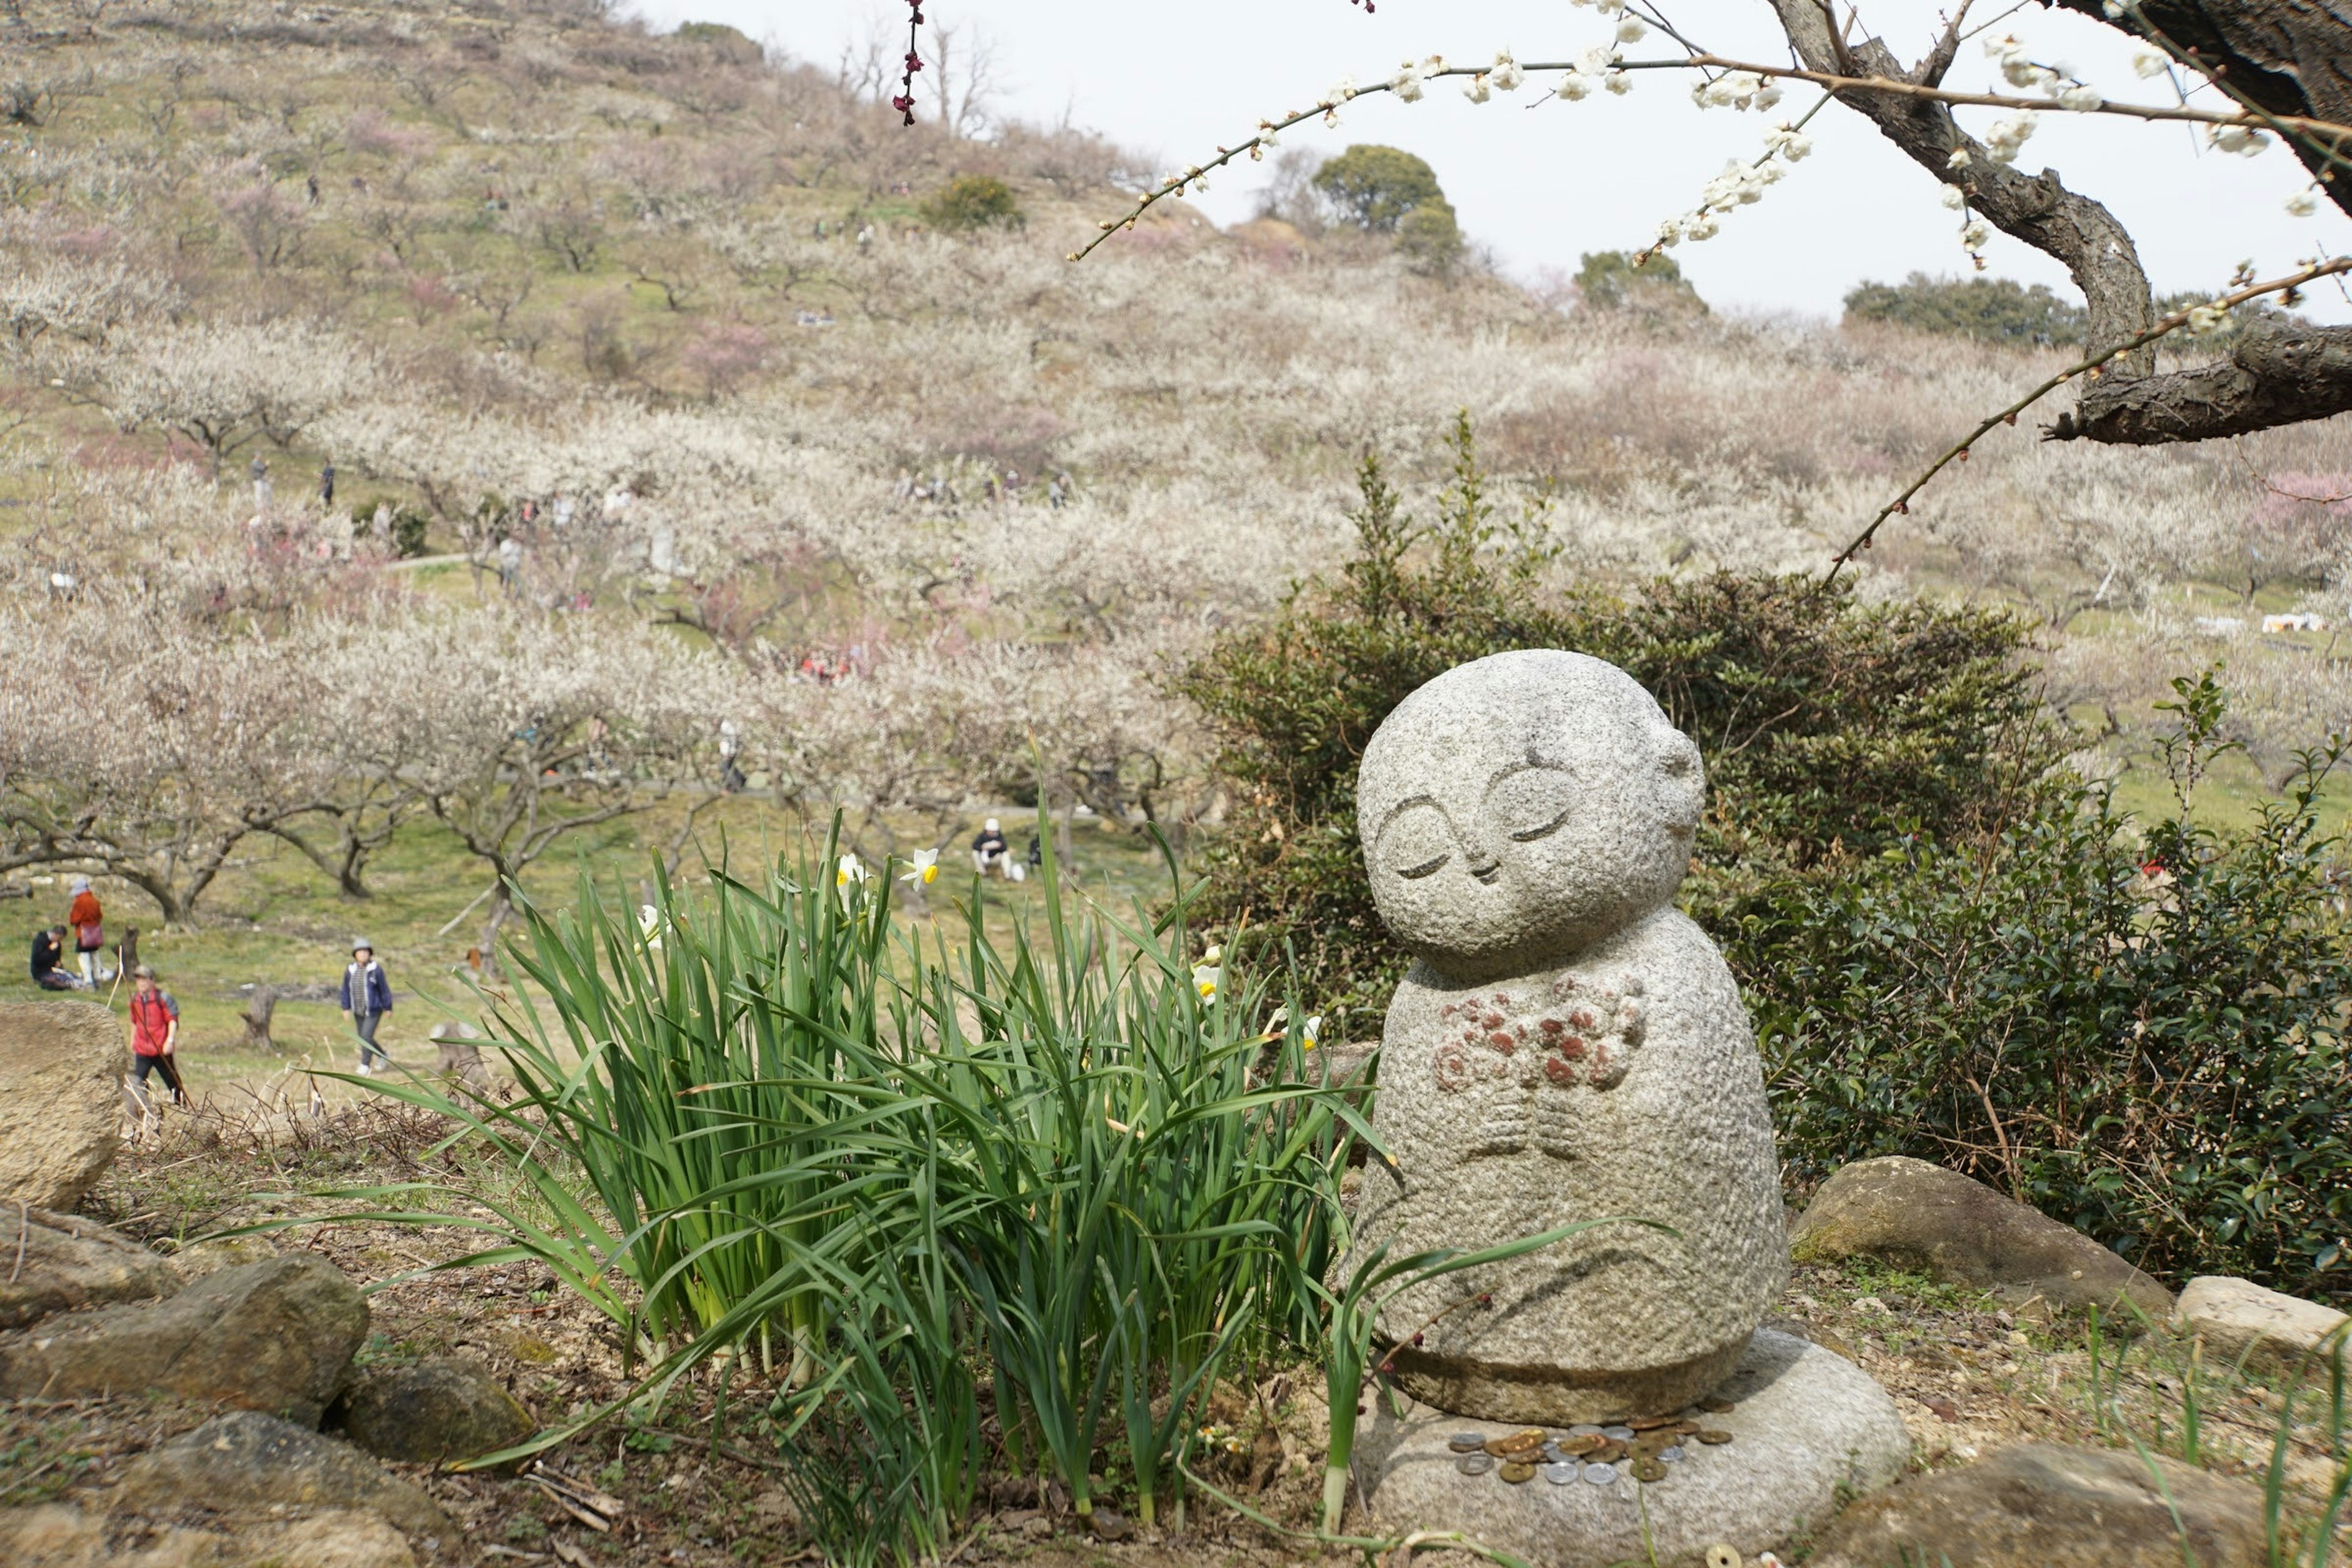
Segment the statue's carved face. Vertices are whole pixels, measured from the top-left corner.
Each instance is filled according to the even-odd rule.
[[[1566,956],[1666,902],[1684,876],[1705,795],[1699,753],[1636,682],[1612,665],[1575,653],[1532,649],[1478,659],[1428,682],[1392,711],[1366,751],[1359,780],[1360,828],[1375,899],[1385,921],[1402,942],[1443,969],[1471,973]]]

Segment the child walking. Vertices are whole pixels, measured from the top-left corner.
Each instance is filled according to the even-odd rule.
[[[151,1073],[161,1077],[177,1104],[185,1105],[189,1101],[174,1061],[180,1012],[174,998],[157,984],[152,968],[142,963],[134,970],[133,987],[130,1001],[134,1061],[132,1072],[136,1092],[142,1106],[147,1104],[147,1081]]]

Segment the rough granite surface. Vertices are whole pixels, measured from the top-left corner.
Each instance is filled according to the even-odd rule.
[[[1708,1547],[1727,1544],[1745,1562],[1832,1517],[1842,1488],[1865,1493],[1893,1481],[1908,1460],[1908,1436],[1891,1397],[1864,1372],[1826,1350],[1771,1330],[1759,1330],[1722,1394],[1736,1408],[1698,1419],[1733,1436],[1721,1447],[1688,1442],[1661,1483],[1641,1485],[1621,1460],[1613,1482],[1597,1486],[1581,1476],[1555,1484],[1543,1470],[1519,1485],[1505,1481],[1498,1467],[1475,1477],[1461,1474],[1447,1439],[1466,1429],[1503,1437],[1509,1428],[1415,1406],[1401,1420],[1378,1403],[1357,1449],[1356,1468],[1374,1521],[1386,1529],[1457,1530],[1539,1568],[1596,1568],[1632,1562],[1679,1568],[1704,1563]]]
[[[1671,1229],[1609,1225],[1509,1261],[1440,1278],[1392,1300],[1379,1323],[1402,1388],[1435,1407],[1496,1420],[1574,1422],[1673,1409],[1721,1383],[1784,1283],[1788,1266],[1774,1145],[1753,1034],[1731,974],[1710,940],[1669,903],[1685,873],[1706,790],[1698,753],[1639,685],[1612,665],[1575,653],[1536,649],[1487,657],[1437,677],[1400,703],[1368,745],[1358,783],[1360,831],[1377,903],[1388,926],[1420,959],[1398,988],[1387,1019],[1374,1122],[1395,1164],[1369,1168],[1358,1216],[1362,1245],[1399,1257],[1430,1248],[1482,1248],[1581,1220],[1638,1217]]]

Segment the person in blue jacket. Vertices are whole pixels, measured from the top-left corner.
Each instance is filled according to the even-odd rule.
[[[352,958],[344,973],[341,994],[341,1009],[361,1040],[359,1075],[371,1077],[378,1064],[389,1066],[389,1055],[375,1044],[375,1034],[382,1018],[393,1009],[392,994],[383,964],[374,957],[371,944],[363,938],[354,942]]]

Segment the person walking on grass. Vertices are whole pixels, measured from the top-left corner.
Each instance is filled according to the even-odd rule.
[[[151,1073],[161,1077],[177,1104],[184,1105],[189,1101],[175,1063],[176,1041],[180,1025],[179,1008],[174,998],[157,984],[152,968],[142,963],[135,968],[130,1005],[132,1036],[134,1089],[143,1108],[148,1102],[146,1084]]]
[[[376,1045],[375,1033],[383,1017],[392,1010],[392,996],[383,967],[374,957],[371,944],[363,938],[353,943],[352,960],[344,973],[341,995],[341,1011],[361,1040],[359,1075],[373,1076],[378,1063],[389,1067],[389,1055]]]
[[[103,916],[101,905],[87,877],[76,877],[71,883],[72,899],[67,921],[73,929],[79,973],[85,989],[93,989],[100,976],[95,973],[96,956],[103,947]]]

